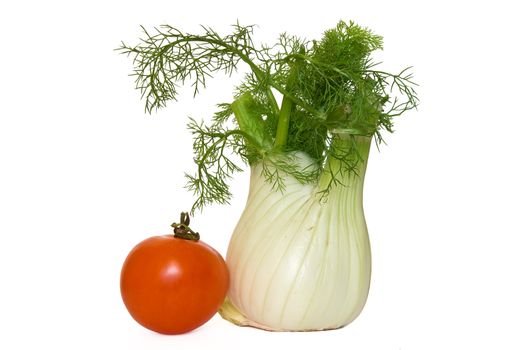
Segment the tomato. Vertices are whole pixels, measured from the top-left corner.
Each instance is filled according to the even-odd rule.
[[[226,296],[229,280],[227,267],[220,254],[202,241],[177,238],[172,235],[150,237],[133,248],[127,257],[122,267],[120,284],[122,298],[127,309],[133,318],[141,325],[153,331],[164,334],[181,334],[192,330],[204,324],[215,314]]]

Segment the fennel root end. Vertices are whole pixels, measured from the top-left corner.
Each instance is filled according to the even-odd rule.
[[[261,329],[266,331],[275,332],[299,332],[322,331],[333,330],[345,327],[345,324],[339,327],[322,329],[307,329],[299,330],[277,329],[266,326],[250,320],[247,318],[233,305],[228,297],[227,297],[221,306],[218,311],[221,317],[226,320],[238,326],[243,327],[251,327]]]

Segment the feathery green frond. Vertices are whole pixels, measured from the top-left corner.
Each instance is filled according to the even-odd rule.
[[[189,85],[195,94],[205,87],[208,79],[220,72],[230,76],[243,64],[250,69],[241,84],[235,88],[231,103],[220,103],[210,125],[191,119],[188,126],[194,137],[195,161],[198,171],[193,175],[187,175],[188,187],[197,197],[194,210],[214,202],[227,203],[231,197],[228,182],[234,173],[242,169],[238,162],[252,164],[262,162],[263,176],[278,189],[283,189],[282,174],[291,174],[302,182],[316,181],[328,159],[337,159],[337,173],[352,173],[364,159],[360,154],[355,142],[345,142],[342,150],[337,141],[340,134],[346,137],[375,137],[378,144],[382,141],[382,132],[392,132],[394,119],[417,106],[418,100],[410,68],[394,74],[378,70],[371,53],[383,48],[383,38],[352,22],[341,22],[325,32],[320,40],[308,40],[282,33],[273,45],[257,45],[252,38],[254,27],[235,24],[231,34],[221,35],[211,28],[203,27],[201,34],[190,34],[168,25],[164,25],[150,33],[143,27],[144,36],[137,46],[123,44],[118,50],[133,57],[136,87],[141,93],[148,112],[164,107],[169,100],[176,100],[180,86]],[[314,162],[313,170],[299,169],[290,158],[298,151],[306,153]],[[334,174],[325,191],[338,184],[339,174]],[[276,100],[275,93],[282,95],[281,105]],[[232,153],[239,156],[236,161],[231,159]]]

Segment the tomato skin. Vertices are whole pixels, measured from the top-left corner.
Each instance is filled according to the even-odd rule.
[[[228,271],[224,260],[220,254],[208,245],[200,241],[194,241],[176,238],[172,235],[151,237],[141,242],[131,250],[122,267],[120,285],[122,298],[126,307],[133,318],[144,327],[156,332],[164,334],[179,334],[191,331],[208,321],[217,311],[224,300],[227,292],[229,281]]]

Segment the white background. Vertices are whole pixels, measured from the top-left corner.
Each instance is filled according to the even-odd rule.
[[[523,107],[524,77],[523,18],[516,1],[282,1],[13,1],[0,4],[0,349],[263,349],[286,348],[311,349],[525,349],[525,301],[524,148],[523,133],[525,126]],[[385,50],[380,56],[387,70],[396,71],[413,64],[421,102],[418,112],[411,112],[397,122],[395,134],[387,136],[388,147],[372,151],[365,187],[365,207],[373,251],[373,276],[369,300],[359,319],[341,330],[312,333],[273,333],[233,326],[217,316],[196,331],[182,336],[161,336],[139,327],[128,315],[119,297],[120,266],[131,248],[145,237],[171,232],[169,226],[194,200],[184,189],[183,172],[192,170],[192,144],[185,127],[187,117],[209,118],[216,103],[230,101],[233,81],[220,76],[194,101],[186,91],[179,101],[151,116],[146,115],[130,74],[131,61],[113,51],[122,40],[136,44],[141,24],[149,28],[166,22],[189,31],[198,30],[198,24],[210,25],[225,34],[237,19],[244,24],[258,24],[255,41],[271,43],[281,31],[315,39],[341,19],[352,19],[384,36]],[[248,175],[248,171],[235,178],[232,206],[212,206],[194,218],[194,225],[208,243],[225,255],[230,234],[246,199]]]

